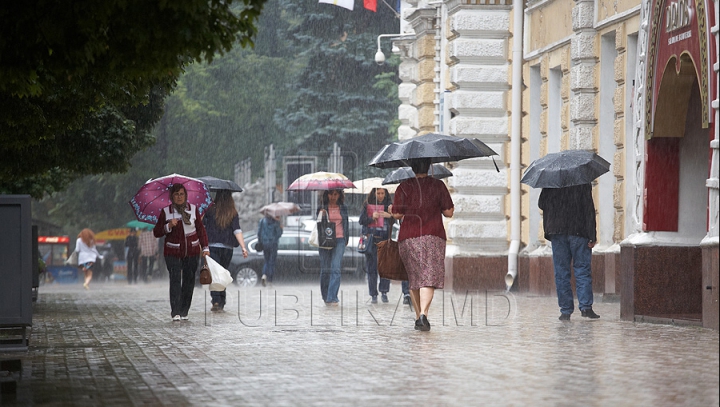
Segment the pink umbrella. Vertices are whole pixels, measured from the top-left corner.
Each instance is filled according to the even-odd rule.
[[[345,176],[339,173],[319,172],[306,174],[296,179],[286,190],[300,190],[319,191],[350,188],[355,188],[355,185]]]
[[[299,212],[301,209],[297,204],[290,202],[275,202],[262,207],[259,212],[265,215],[275,217],[280,216],[284,216]]]
[[[162,177],[149,180],[143,185],[129,202],[138,220],[149,223],[157,223],[160,212],[171,203],[169,192],[169,188],[173,185],[178,183],[183,184],[188,194],[187,199],[188,202],[197,206],[198,210],[201,214],[213,203],[209,192],[203,182],[197,179],[177,174],[172,174]]]

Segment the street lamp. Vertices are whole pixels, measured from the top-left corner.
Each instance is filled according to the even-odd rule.
[[[375,55],[375,62],[379,65],[383,65],[386,59],[385,55],[381,50],[381,46],[380,41],[382,37],[391,37],[395,38],[416,36],[414,34],[382,34],[377,37],[377,51]],[[397,52],[398,48],[395,46],[393,46],[392,52]]]

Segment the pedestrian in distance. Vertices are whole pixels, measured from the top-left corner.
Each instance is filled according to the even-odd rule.
[[[187,192],[184,186],[178,183],[172,185],[169,189],[171,203],[161,211],[153,231],[155,237],[160,238],[164,236],[165,240],[163,252],[169,275],[169,291],[172,321],[188,320],[188,314],[192,300],[196,272],[198,268],[199,256],[209,256],[208,239],[197,205],[187,203]]]
[[[125,240],[125,250],[126,260],[127,278],[128,284],[137,283],[140,254],[139,240],[137,234],[137,228],[130,228],[130,231]]]
[[[434,294],[434,290],[444,288],[446,235],[442,217],[452,217],[454,213],[454,204],[444,182],[427,175],[432,161],[428,158],[409,159],[409,164],[415,174],[415,178],[407,179],[400,183],[395,193],[392,209],[395,219],[403,219],[398,238],[399,253],[408,274],[410,294],[416,315],[415,330],[430,331],[430,324],[427,317]]]
[[[280,221],[280,216],[272,216],[267,214],[258,222],[258,240],[262,243],[263,249],[264,262],[261,279],[262,286],[266,286],[273,283],[278,247],[279,240],[283,233],[282,223]]]
[[[157,240],[154,236],[152,230],[143,230],[138,237],[140,249],[140,276],[141,280],[147,283],[150,277],[151,280],[155,262],[157,258],[158,248]]]
[[[213,205],[207,211],[203,218],[203,223],[206,229],[208,238],[210,255],[214,260],[224,268],[228,270],[233,254],[233,248],[241,245],[243,258],[247,258],[248,255],[239,221],[239,216],[230,190],[217,190]],[[226,303],[226,290],[220,291],[211,291],[211,302],[212,306],[211,311],[218,312],[223,311]]]
[[[318,248],[320,259],[320,281],[321,295],[327,306],[339,306],[339,301],[338,294],[341,281],[341,270],[342,260],[348,240],[345,233],[349,233],[348,211],[344,203],[344,191],[335,189],[324,191],[322,195],[321,204],[317,212],[318,219],[323,216],[327,217],[328,221],[335,223],[335,245],[332,249]]]
[[[600,317],[592,309],[593,299],[591,267],[592,249],[596,243],[596,216],[591,183],[560,188],[543,188],[539,197],[538,206],[543,212],[544,238],[551,242],[556,289],[561,313],[559,320],[568,322],[574,310],[574,302],[571,284],[571,263],[574,270],[578,303],[582,317],[596,319]]]
[[[365,253],[366,269],[369,293],[371,297],[371,303],[377,303],[378,292],[380,293],[382,302],[387,303],[389,300],[387,295],[390,287],[390,279],[380,278],[378,283],[378,256],[376,244],[389,238],[394,219],[390,211],[392,206],[389,191],[385,188],[373,188],[368,195],[364,203],[358,222],[362,227],[361,231],[363,235],[372,235],[372,243],[368,245]],[[404,297],[404,303],[409,305],[410,299],[408,285],[407,281],[402,281],[402,290]]]
[[[84,272],[84,282],[83,287],[87,290],[89,290],[89,284],[93,276],[93,272],[92,270],[98,258],[103,260],[103,256],[99,254],[96,245],[94,232],[90,228],[85,228],[79,233],[76,241],[75,250],[78,254],[78,267]]]

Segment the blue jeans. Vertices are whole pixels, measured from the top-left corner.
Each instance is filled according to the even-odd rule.
[[[379,290],[378,287],[378,270],[377,265],[378,257],[376,243],[380,242],[380,240],[374,240],[365,253],[366,267],[367,278],[368,282],[369,294],[372,297],[376,297],[378,292],[385,294],[389,291],[390,284],[390,280],[384,278],[380,278]]]
[[[171,312],[171,316],[187,316],[191,305],[195,281],[195,274],[198,268],[199,257],[191,257],[181,258],[169,256],[165,256],[166,265],[169,273],[169,289]]]
[[[218,263],[224,268],[228,269],[232,258],[233,253],[233,249],[219,247],[209,246],[210,253],[210,257]],[[225,290],[221,291],[211,291],[211,304],[218,304],[222,307],[224,307],[226,303],[226,291]]]
[[[341,270],[342,260],[345,249],[345,238],[336,238],[336,247],[331,250],[319,248],[320,264],[321,268],[320,273],[320,281],[321,293],[323,300],[327,303],[335,303],[339,302],[338,295],[341,279]]]
[[[593,297],[591,267],[592,249],[588,247],[589,239],[583,237],[568,235],[552,235],[552,246],[555,281],[558,299],[558,304],[562,314],[572,314],[574,310],[574,303],[571,285],[571,262],[574,270],[578,301],[580,310],[590,309],[593,304]]]
[[[272,282],[274,274],[278,248],[277,244],[267,244],[267,245],[263,243],[263,249],[264,263],[263,267],[262,274],[266,276],[268,282]]]

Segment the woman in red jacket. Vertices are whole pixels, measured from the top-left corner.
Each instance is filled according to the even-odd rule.
[[[198,268],[199,255],[205,256],[209,255],[208,238],[198,208],[194,205],[187,202],[187,192],[183,184],[175,184],[170,187],[171,204],[163,209],[153,230],[154,236],[158,238],[165,236],[164,255],[169,275],[171,316],[173,321],[188,320],[188,312],[191,305],[195,280],[195,273]]]

